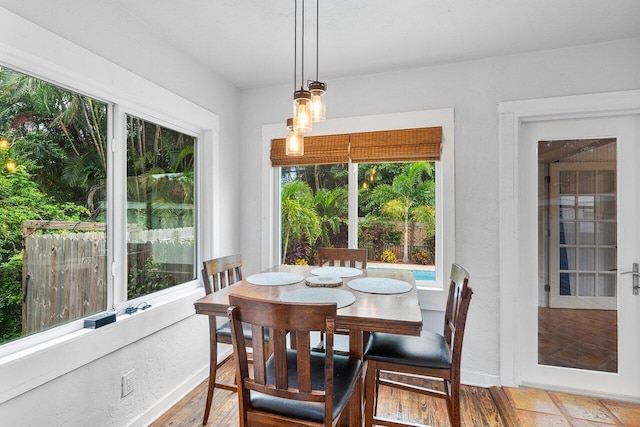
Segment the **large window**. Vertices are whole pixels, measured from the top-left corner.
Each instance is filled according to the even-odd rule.
[[[195,276],[195,158],[196,137],[132,115],[124,115],[112,121],[114,108],[109,104],[6,68],[0,68],[0,214],[3,220],[0,226],[0,344],[75,321],[96,313],[115,309],[120,312],[155,292],[193,280]],[[119,156],[118,144],[111,135],[126,135],[125,156]],[[118,260],[124,260],[126,275],[111,275]],[[116,261],[111,267],[108,263],[109,257]],[[118,233],[126,227],[126,237]],[[113,183],[126,181],[122,187]]]
[[[441,128],[437,127],[305,138],[305,156],[284,158],[281,152],[282,141],[274,140],[271,153],[272,165],[280,166],[281,262],[291,264],[313,264],[318,247],[358,247],[368,249],[369,267],[391,269],[400,268],[412,270],[418,282],[431,287],[436,277],[436,187],[436,162],[429,159],[440,159]],[[335,161],[345,158],[352,162],[340,163]],[[421,161],[400,161],[413,159]]]

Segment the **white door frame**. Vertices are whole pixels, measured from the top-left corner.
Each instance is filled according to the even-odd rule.
[[[521,366],[524,357],[521,353],[522,343],[525,338],[523,320],[518,314],[521,311],[528,294],[521,286],[527,263],[520,251],[523,243],[520,236],[523,232],[518,215],[522,210],[521,205],[523,198],[519,198],[519,185],[518,166],[524,159],[520,151],[521,137],[521,127],[522,123],[552,120],[640,114],[640,90],[626,91],[504,102],[498,104],[499,124],[499,233],[500,253],[499,257],[500,309],[500,379],[502,385],[514,387],[522,385]],[[537,240],[529,243],[537,246]]]

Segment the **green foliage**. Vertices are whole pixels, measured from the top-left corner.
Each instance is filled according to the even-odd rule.
[[[20,337],[22,332],[22,254],[17,254],[12,257],[6,262],[0,263],[0,343]]]
[[[320,220],[317,213],[314,208],[312,192],[308,184],[302,181],[293,181],[283,186],[282,191],[282,222],[283,244],[283,264],[286,260],[288,247],[290,240],[305,240],[312,246],[320,236],[321,233]]]
[[[433,264],[433,261],[432,256],[429,250],[423,250],[415,249],[412,254],[412,259],[413,257],[414,262],[419,263],[417,264],[428,265]]]
[[[15,172],[9,173],[4,170],[0,171],[0,218],[4,219],[0,223],[0,262],[5,261],[21,251],[23,242],[22,229],[23,222],[29,220],[65,220],[78,221],[89,213],[87,209],[72,203],[56,203],[52,198],[41,192],[24,166],[19,166]]]
[[[398,261],[397,257],[394,252],[389,250],[385,250],[380,256],[380,260],[386,263],[397,263]]]
[[[394,240],[399,237],[399,233],[394,231],[392,223],[367,219],[359,223],[359,235],[360,247],[367,248],[371,259],[379,259],[381,256],[387,243],[395,243]]]
[[[175,284],[172,275],[164,271],[161,264],[148,259],[145,264],[143,269],[131,269],[129,273],[128,284],[128,299],[132,299],[171,287]]]

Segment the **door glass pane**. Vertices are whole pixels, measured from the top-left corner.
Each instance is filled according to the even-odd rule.
[[[578,249],[579,257],[579,263],[578,268],[582,271],[588,270],[586,271],[594,270],[595,266],[595,248],[581,247]]]
[[[583,296],[595,296],[595,274],[581,273],[579,277],[579,291],[578,295]]]
[[[595,171],[580,171],[579,176],[579,194],[590,194],[594,193],[595,185]]]
[[[616,222],[597,222],[597,241],[598,245],[616,245]]]
[[[598,281],[598,296],[609,297],[615,297],[616,281],[616,274],[606,274],[602,273],[604,274],[599,274]]]
[[[538,295],[538,364],[617,373],[617,336],[611,332],[617,330],[616,273],[617,269],[616,202],[616,172],[615,155],[616,140],[595,140],[540,141],[538,147],[540,158],[538,182],[545,183],[539,190],[538,222],[542,228],[539,233],[538,250],[540,273]],[[551,152],[558,156],[552,159]]]
[[[594,214],[595,198],[592,196],[578,196],[578,219],[594,219]]]
[[[576,193],[576,175],[577,175],[575,171],[560,171],[560,181],[559,183],[560,193],[564,194],[569,193]]]
[[[578,240],[581,245],[593,245],[595,242],[595,224],[596,223],[592,222],[578,221],[579,235],[579,240]]]

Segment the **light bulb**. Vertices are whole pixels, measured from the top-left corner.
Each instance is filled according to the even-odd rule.
[[[313,122],[320,122],[326,120],[326,102],[324,96],[326,92],[326,84],[318,81],[313,82],[309,83],[309,89],[311,93],[311,108],[312,118]]]
[[[302,89],[294,92],[293,109],[293,128],[300,133],[308,132],[312,130],[312,124],[310,107],[311,97],[311,92]]]
[[[310,126],[311,121],[309,112],[308,103],[305,102],[300,104],[298,108],[297,115],[297,127],[299,130],[304,129]]]
[[[290,133],[286,140],[286,147],[285,154],[288,156],[302,156],[304,153],[304,136],[298,133],[298,131],[294,129]]]

